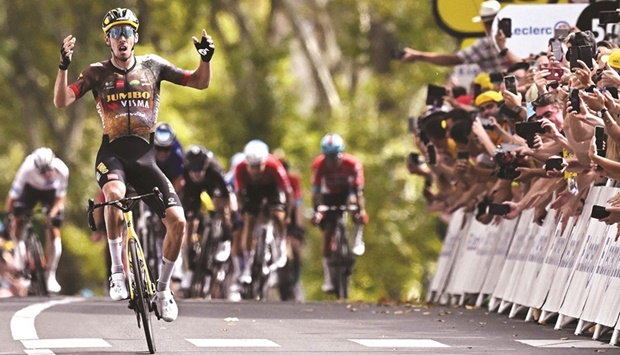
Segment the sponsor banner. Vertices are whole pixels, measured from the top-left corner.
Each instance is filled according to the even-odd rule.
[[[570,217],[564,230],[562,230],[562,224],[558,223],[555,227],[551,240],[551,244],[547,252],[543,263],[533,284],[529,301],[528,306],[540,309],[548,295],[554,276],[576,220],[576,217]]]
[[[580,318],[585,321],[594,322],[602,308],[606,313],[610,311],[607,304],[602,303],[607,291],[607,285],[609,284],[612,273],[615,269],[620,256],[620,243],[616,243],[617,225],[607,227],[607,232],[604,239],[603,251],[601,255],[598,259],[589,283],[589,293],[583,310]],[[609,191],[605,192],[606,196],[614,196],[618,191],[608,187]],[[616,292],[615,297],[619,296]]]
[[[519,57],[526,58],[531,54],[536,54],[542,52],[546,52],[549,39],[553,37],[555,29],[569,29],[576,24],[581,12],[586,8],[587,4],[547,4],[543,5],[509,5],[501,9],[497,15],[493,25],[492,33],[495,34],[497,30],[498,19],[509,18],[512,20],[512,36],[506,40],[506,46]]]
[[[554,313],[559,312],[572,272],[573,268],[583,244],[585,240],[583,236],[590,222],[590,216],[586,213],[582,213],[578,218],[574,228],[572,230],[552,281],[547,298],[542,308],[545,312]],[[583,210],[590,211],[600,195],[601,187],[592,187],[586,199]]]
[[[469,294],[478,294],[489,270],[489,266],[492,260],[494,250],[499,238],[494,237],[498,234],[497,224],[491,225],[486,225],[474,220],[470,229],[470,236],[471,258],[466,266],[469,272],[466,275],[466,279],[463,286],[464,293]]]
[[[604,294],[601,301],[601,306],[595,319],[596,323],[609,327],[613,327],[617,325],[620,314],[620,256],[617,256],[615,263],[609,270],[609,277],[606,284],[604,286]],[[611,235],[615,236],[617,232],[617,225],[611,227],[610,225],[608,237]],[[613,247],[618,247],[620,242],[614,242]]]
[[[542,226],[537,232],[530,235],[533,239],[529,245],[530,251],[525,260],[523,270],[518,281],[514,295],[513,302],[517,304],[529,306],[531,294],[535,283],[550,245],[557,225],[554,211],[550,210],[546,217]]]
[[[469,277],[471,262],[475,257],[475,249],[480,237],[477,233],[470,233],[473,226],[477,224],[472,213],[466,213],[465,216],[467,223],[460,233],[460,239],[459,249],[455,257],[453,264],[454,266],[448,280],[445,292],[447,294],[453,296],[463,295],[465,282],[462,280]]]
[[[600,258],[604,246],[603,242],[606,234],[607,226],[606,224],[595,219],[591,219],[585,234],[581,234],[580,237],[586,239],[575,263],[568,287],[561,307],[559,313],[565,316],[569,316],[575,318],[579,318],[584,307],[591,283],[591,278],[598,259]],[[601,205],[605,205],[608,198],[613,195],[608,195],[606,190],[602,190],[596,200],[596,204]],[[589,217],[588,210],[584,210],[584,214]]]
[[[465,216],[463,209],[459,209],[453,213],[451,218],[437,263],[436,269],[427,294],[427,301],[438,301],[440,296],[443,292],[450,272],[451,272],[455,257],[459,248],[460,234],[464,232],[461,228],[463,224]]]
[[[510,245],[511,245],[519,218],[511,220],[502,219],[498,227],[498,231],[496,235],[497,241],[492,260],[490,264],[489,269],[480,292],[483,294],[491,294],[496,287],[502,271]]]
[[[508,292],[507,291],[511,284],[513,274],[518,275],[519,270],[513,273],[518,260],[519,255],[525,241],[529,235],[530,225],[531,227],[534,214],[534,209],[529,209],[522,212],[518,223],[516,227],[513,239],[507,254],[506,259],[501,271],[498,282],[493,292],[493,297],[499,299],[504,299]]]
[[[531,217],[527,220],[528,226],[527,233],[515,255],[515,263],[511,274],[509,277],[510,282],[504,293],[503,301],[508,302],[515,303],[517,293],[522,285],[517,281],[521,279],[524,271],[526,262],[532,246],[541,232],[541,227],[534,222],[534,209],[531,209]]]

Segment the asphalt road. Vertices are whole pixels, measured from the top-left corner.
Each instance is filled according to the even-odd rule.
[[[588,336],[574,336],[575,323],[561,330],[554,330],[552,325],[541,325],[524,321],[524,314],[511,319],[505,314],[491,313],[484,309],[454,308],[440,306],[386,305],[329,302],[323,303],[238,302],[195,300],[180,300],[180,317],[173,323],[154,321],[157,354],[234,354],[253,353],[300,354],[381,354],[386,352],[408,354],[594,354],[602,353],[620,354],[620,347],[607,345],[612,334],[606,334],[601,341],[594,341]],[[0,354],[85,354],[148,353],[143,331],[139,329],[132,311],[128,309],[126,301],[114,302],[106,298],[76,298],[68,297],[34,298],[0,299]]]

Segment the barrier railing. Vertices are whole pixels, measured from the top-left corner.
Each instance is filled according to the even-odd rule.
[[[472,213],[467,213],[460,209],[453,214],[427,295],[427,301],[442,304],[464,305],[471,302],[480,307],[487,301],[489,310],[501,313],[510,308],[509,317],[513,318],[527,309],[526,321],[534,321],[544,325],[553,316],[557,316],[555,329],[560,329],[573,321],[579,321],[574,334],[579,335],[592,326],[596,326],[592,339],[599,339],[603,333],[614,330],[609,344],[617,345],[620,337],[620,240],[615,241],[619,230],[617,224],[609,226],[589,216],[593,205],[606,205],[607,199],[619,193],[620,188],[604,186],[593,186],[584,202],[583,212],[578,217],[571,217],[563,226],[560,216],[551,210],[540,227],[534,222],[534,209],[524,210],[518,218],[485,225],[477,221]]]

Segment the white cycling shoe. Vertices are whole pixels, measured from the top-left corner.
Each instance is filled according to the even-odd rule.
[[[110,277],[110,287],[109,294],[111,299],[115,301],[119,301],[125,299],[129,297],[125,276],[123,272],[118,273],[113,273]]]
[[[58,293],[61,291],[61,287],[57,281],[55,277],[49,277],[47,281],[47,288],[48,292],[53,293]]]
[[[220,243],[219,244],[217,252],[215,257],[216,261],[221,262],[223,263],[229,259],[231,252],[231,241],[227,240]]]
[[[167,322],[171,322],[175,320],[178,316],[178,308],[175,300],[170,289],[162,291],[156,291],[155,295],[154,300],[156,307],[157,312],[157,316]]]

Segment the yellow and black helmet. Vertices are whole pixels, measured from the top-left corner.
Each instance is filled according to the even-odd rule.
[[[102,23],[102,29],[104,33],[107,33],[110,28],[116,25],[126,24],[132,26],[137,32],[139,25],[139,21],[137,17],[130,9],[124,8],[116,8],[109,11],[104,17]]]

